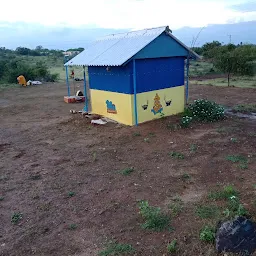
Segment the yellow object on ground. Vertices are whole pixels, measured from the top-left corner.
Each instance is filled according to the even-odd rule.
[[[17,77],[17,80],[20,85],[27,86],[27,83],[25,77],[23,75],[19,75],[21,76]]]

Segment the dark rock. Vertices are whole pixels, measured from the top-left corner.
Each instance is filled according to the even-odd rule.
[[[224,252],[240,253],[243,255],[251,255],[256,249],[256,224],[250,220],[243,217],[238,217],[232,221],[227,221],[221,224],[217,231],[216,236],[216,248],[219,253]]]

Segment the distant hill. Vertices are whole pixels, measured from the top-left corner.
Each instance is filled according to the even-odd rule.
[[[0,23],[0,32],[1,36],[0,47],[15,48],[19,46],[22,46],[30,48],[34,48],[38,45],[41,45],[46,48],[55,49],[61,49],[65,50],[69,48],[85,47],[93,40],[99,37],[109,34],[129,31],[130,30],[118,29],[90,28],[86,27],[74,28],[67,27],[59,28],[51,28],[36,24],[16,23]],[[232,24],[214,25],[210,25],[203,29],[199,37],[195,46],[199,46],[207,42],[215,40],[226,43],[230,41],[228,35],[232,35],[232,43],[237,44],[241,42],[246,43],[252,43],[256,44],[256,21],[249,22],[244,22]],[[201,28],[184,27],[177,30],[173,30],[173,34],[190,47],[194,36],[196,37]]]

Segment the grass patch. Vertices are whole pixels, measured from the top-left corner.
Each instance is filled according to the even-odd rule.
[[[0,198],[0,201],[3,201],[4,199],[4,197],[2,195]]]
[[[177,247],[177,240],[173,240],[172,242],[167,245],[167,252],[169,253],[173,253],[177,252],[178,248]]]
[[[74,230],[77,229],[78,226],[75,224],[70,224],[69,227],[70,230]]]
[[[239,167],[242,169],[248,169],[248,158],[244,156],[240,155],[230,155],[226,157],[226,160],[231,161],[233,163],[239,163]]]
[[[238,139],[236,138],[232,138],[229,140],[233,143],[237,143],[238,141]]]
[[[200,234],[199,236],[201,241],[207,242],[210,243],[214,243],[215,239],[215,235],[216,231],[214,227],[206,225],[207,226],[205,226],[201,229]]]
[[[134,167],[128,167],[130,168],[126,168],[120,171],[121,174],[125,176],[129,176],[130,174],[134,172],[135,168],[134,170]]]
[[[132,245],[128,244],[114,243],[113,242],[108,245],[107,245],[105,249],[98,253],[99,256],[112,256],[125,255],[129,255],[134,254],[136,250],[134,249]]]
[[[138,132],[136,132],[132,135],[135,137],[138,137],[142,135]]]
[[[188,173],[184,173],[182,176],[182,180],[185,181],[187,181],[191,179],[191,177]]]
[[[195,152],[197,151],[198,147],[196,144],[191,144],[190,147],[190,151],[194,153]]]
[[[172,158],[179,159],[184,159],[185,158],[184,154],[183,154],[179,152],[172,151],[172,152],[169,153],[169,154]]]
[[[241,105],[236,105],[234,108],[234,109],[236,112],[247,113],[256,113],[256,104],[239,104]]]
[[[22,213],[18,212],[15,213],[14,212],[11,218],[11,221],[13,224],[17,224],[22,218]]]
[[[161,231],[165,230],[169,227],[170,223],[170,217],[165,214],[161,212],[161,208],[159,207],[155,207],[149,206],[149,205],[148,201],[141,201],[139,204],[139,212],[144,219],[145,221],[146,222],[141,225],[143,229],[148,229],[156,231]]]
[[[31,175],[30,178],[32,180],[39,180],[43,177],[39,174],[34,174],[36,175]]]
[[[238,191],[231,185],[227,185],[229,186],[224,186],[224,188],[222,190],[218,191],[210,192],[208,196],[210,199],[215,200],[228,199],[233,196],[238,196]]]
[[[176,198],[172,201],[175,201],[169,205],[168,208],[172,209],[171,210],[171,215],[174,217],[176,217],[182,212],[183,208],[183,203],[181,199],[180,198]]]
[[[201,205],[196,208],[196,215],[201,218],[204,219],[214,219],[220,217],[221,213],[219,208],[215,205]]]
[[[97,152],[93,152],[93,162],[96,162],[97,160]]]
[[[223,212],[226,218],[234,218],[236,216],[247,216],[249,214],[247,210],[245,208],[240,202],[238,197],[234,196],[230,198],[228,202],[227,207]]]
[[[75,192],[70,191],[69,193],[68,191],[68,197],[74,197],[75,196]]]

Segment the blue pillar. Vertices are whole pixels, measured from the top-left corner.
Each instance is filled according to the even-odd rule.
[[[68,74],[68,66],[65,66],[66,72],[66,81],[68,92],[68,96],[70,96],[70,88]]]
[[[87,94],[86,81],[86,77],[85,66],[83,66],[84,72],[83,71],[84,75],[84,90],[85,102],[84,111],[88,113],[88,101]]]
[[[136,66],[135,59],[133,59],[133,79],[134,95],[134,109],[135,121],[135,125],[138,126],[138,119],[137,104],[137,92],[136,77]]]
[[[186,104],[188,104],[189,96],[189,56],[187,57],[186,70]]]

